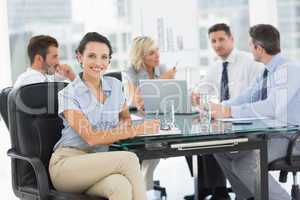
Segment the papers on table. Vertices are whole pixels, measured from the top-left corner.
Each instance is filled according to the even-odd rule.
[[[143,117],[137,116],[139,115],[131,114],[131,120],[134,121],[138,121],[143,120]]]
[[[180,134],[182,133],[180,129],[175,127],[175,128],[170,129],[172,130],[159,130],[159,132],[155,134],[145,134],[139,135],[136,137],[147,137],[154,136],[173,135]]]
[[[217,121],[226,122],[239,122],[247,121],[262,120],[270,119],[267,117],[249,117],[247,118],[220,118],[216,119]]]

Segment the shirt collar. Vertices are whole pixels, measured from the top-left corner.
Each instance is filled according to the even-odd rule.
[[[82,73],[80,73],[79,76],[77,76],[73,82],[72,82],[75,88],[77,93],[80,94],[84,93],[89,91],[89,89],[86,85],[82,79]],[[108,82],[107,77],[103,76],[102,76],[101,80],[102,84],[102,88],[105,93],[108,94],[110,93],[112,89],[110,83],[109,85],[109,80]]]
[[[234,63],[236,60],[236,56],[237,58],[236,54],[237,54],[235,49],[234,49],[230,52],[229,56],[225,59],[221,58],[220,56],[216,56],[216,60],[221,61],[219,62],[223,62]]]
[[[270,72],[274,72],[278,66],[279,66],[285,63],[286,62],[286,58],[285,60],[279,52],[278,55],[277,53],[274,57],[273,55],[272,59],[265,65],[267,70]]]
[[[41,72],[37,70],[32,68],[33,67],[27,67],[26,71],[31,72],[38,73],[46,77],[46,75]]]

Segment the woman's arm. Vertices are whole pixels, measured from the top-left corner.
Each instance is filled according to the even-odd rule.
[[[159,78],[160,79],[174,79],[177,71],[176,68],[177,67],[174,67],[170,69],[163,73]]]
[[[108,130],[103,130],[97,131],[93,129],[89,121],[81,111],[75,110],[64,110],[64,117],[68,122],[71,128],[73,128],[80,136],[82,138],[90,145],[111,144],[120,140],[124,139],[128,139],[140,134],[147,133],[156,133],[159,129],[159,120],[148,120],[141,124],[134,126],[119,126],[115,128]]]
[[[129,80],[128,83],[129,93],[132,98],[133,104],[135,106],[139,109],[137,110],[143,110],[144,108],[144,101],[140,93],[140,91],[138,87],[131,82]]]

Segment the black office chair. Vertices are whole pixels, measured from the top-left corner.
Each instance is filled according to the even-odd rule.
[[[122,83],[122,73],[120,72],[110,72],[105,74],[104,75],[104,76],[108,76],[113,77],[121,81]]]
[[[105,74],[104,75],[104,76],[108,76],[113,77],[121,81],[121,82],[123,81],[122,72],[110,72]],[[129,105],[131,106],[129,106],[129,111],[132,112],[136,112],[137,110],[138,109],[134,106]]]
[[[298,155],[293,155],[293,151],[298,140],[300,136],[300,132],[298,132],[295,136],[295,137],[290,140],[287,151],[287,155],[285,157],[277,159],[269,164],[269,171],[280,171],[279,181],[283,183],[287,182],[287,177],[288,173],[292,173],[293,175],[293,184],[291,190],[291,196],[296,200],[300,200],[300,193],[299,186],[297,182],[297,174],[300,170],[300,156]]]
[[[66,83],[55,83],[43,83],[33,84],[14,89],[10,92],[8,100],[8,117],[12,148],[6,153],[11,157],[12,173],[12,184],[15,195],[19,198],[25,200],[33,199],[48,200],[101,200],[105,200],[102,198],[89,196],[82,194],[75,194],[60,192],[54,189],[49,178],[48,170],[48,166],[53,147],[60,137],[63,126],[62,121],[57,114],[58,105],[57,92],[65,87]]]
[[[12,87],[7,87],[3,89],[2,89],[0,93],[0,112],[1,116],[5,123],[8,129],[8,112],[7,105],[8,99],[8,95],[12,89]]]

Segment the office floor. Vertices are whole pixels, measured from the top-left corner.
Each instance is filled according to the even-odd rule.
[[[155,172],[155,179],[160,179],[161,185],[167,188],[168,200],[182,200],[185,195],[193,193],[193,180],[190,176],[185,160],[182,156],[177,158],[174,158],[163,160],[162,159]],[[0,119],[0,174],[0,195],[1,199],[11,200],[17,200],[13,193],[11,185],[10,160],[6,155],[6,151],[10,148],[10,140],[8,132],[2,120]],[[283,184],[283,187],[289,191],[292,183],[292,177],[289,175],[287,183]],[[278,173],[273,173],[274,176],[278,177]],[[298,174],[298,180],[300,178]]]

